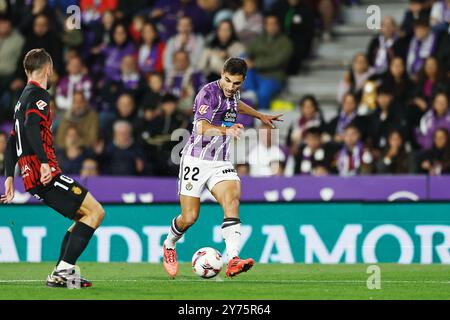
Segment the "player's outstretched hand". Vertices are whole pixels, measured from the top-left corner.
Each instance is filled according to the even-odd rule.
[[[226,135],[229,136],[239,139],[240,139],[240,137],[244,128],[243,124],[237,123],[235,124],[226,130]]]
[[[0,202],[5,204],[10,203],[13,201],[15,193],[14,186],[14,180],[12,177],[8,177],[5,181],[5,194],[0,196]]]
[[[272,115],[261,114],[260,118],[261,122],[269,126],[273,129],[275,129],[275,124],[274,126],[273,121],[285,121],[282,119],[283,115],[284,114]]]
[[[47,185],[52,179],[52,176],[51,169],[48,163],[42,163],[41,165],[40,172],[41,176],[40,180],[43,185]]]

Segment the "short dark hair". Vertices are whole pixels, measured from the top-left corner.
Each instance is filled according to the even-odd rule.
[[[163,95],[160,102],[161,104],[168,103],[173,103],[177,104],[179,100],[179,98],[175,95],[171,93],[167,93]]]
[[[359,135],[360,133],[361,135],[361,131],[359,127],[353,122],[352,122],[346,126],[344,130],[347,130],[352,129],[357,131]]]
[[[307,101],[311,101],[316,111],[319,111],[319,104],[317,99],[314,95],[310,94],[306,94],[300,99],[299,104],[301,107]]]
[[[50,55],[45,49],[41,48],[37,49],[33,49],[28,52],[25,56],[23,62],[23,66],[27,74],[34,72],[34,71],[42,69],[46,64],[53,64],[52,59]]]
[[[229,57],[225,62],[223,68],[223,72],[229,73],[231,75],[242,75],[245,77],[247,73],[247,65],[244,59],[239,58],[235,57]]]
[[[322,130],[318,127],[312,127],[304,131],[303,135],[306,137],[309,135],[315,136],[320,138],[322,133]]]
[[[377,94],[380,95],[382,94],[387,95],[393,96],[394,95],[394,91],[393,90],[388,84],[384,83],[382,83],[377,89]]]

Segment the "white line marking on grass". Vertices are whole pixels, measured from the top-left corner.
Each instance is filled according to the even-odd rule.
[[[209,281],[216,282],[233,283],[231,282],[248,283],[284,283],[288,284],[297,283],[299,284],[304,283],[312,283],[310,284],[319,283],[352,284],[359,284],[366,283],[366,280],[296,280],[249,280],[231,279],[226,281],[222,280],[215,281],[214,279],[207,280],[199,279],[178,279],[174,280],[168,279],[103,279],[98,279],[96,280],[91,280],[94,282],[116,282],[114,283],[139,282],[205,282]],[[424,280],[425,281],[409,280],[384,280],[383,283],[403,283],[426,284],[450,284],[450,281]],[[42,283],[46,281],[44,280],[31,279],[27,280],[23,279],[18,280],[12,279],[8,279],[4,280],[0,280],[0,284],[17,283],[35,283],[37,282]]]

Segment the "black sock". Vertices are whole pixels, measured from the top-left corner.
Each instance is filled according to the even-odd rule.
[[[60,252],[60,256],[59,257],[56,265],[60,264],[59,263],[62,259],[63,258],[67,248],[67,246],[71,232],[69,231],[67,231],[62,241]]]
[[[75,265],[77,260],[82,253],[85,249],[95,231],[95,229],[81,222],[77,222],[71,233],[68,243],[66,251],[62,260],[70,264]]]

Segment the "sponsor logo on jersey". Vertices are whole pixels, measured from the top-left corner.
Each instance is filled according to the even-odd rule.
[[[72,188],[72,192],[76,195],[81,195],[82,191],[81,188],[77,187],[78,186],[73,186]]]
[[[40,100],[36,102],[36,105],[39,110],[44,110],[47,105],[47,103],[45,101],[41,100]]]
[[[226,169],[222,171],[223,174],[234,173],[236,173],[236,171],[233,167],[233,169]]]
[[[37,194],[33,194],[33,197],[40,201],[42,201],[41,197]]]
[[[28,177],[30,172],[31,172],[31,170],[28,165],[26,165],[21,168],[21,172],[22,178],[24,178]]]
[[[208,105],[201,105],[199,108],[198,112],[202,115],[206,114],[209,107]]]
[[[224,114],[222,118],[222,125],[226,127],[230,127],[235,123],[237,118],[237,114],[236,111],[231,109],[232,110],[229,110],[225,113]]]

